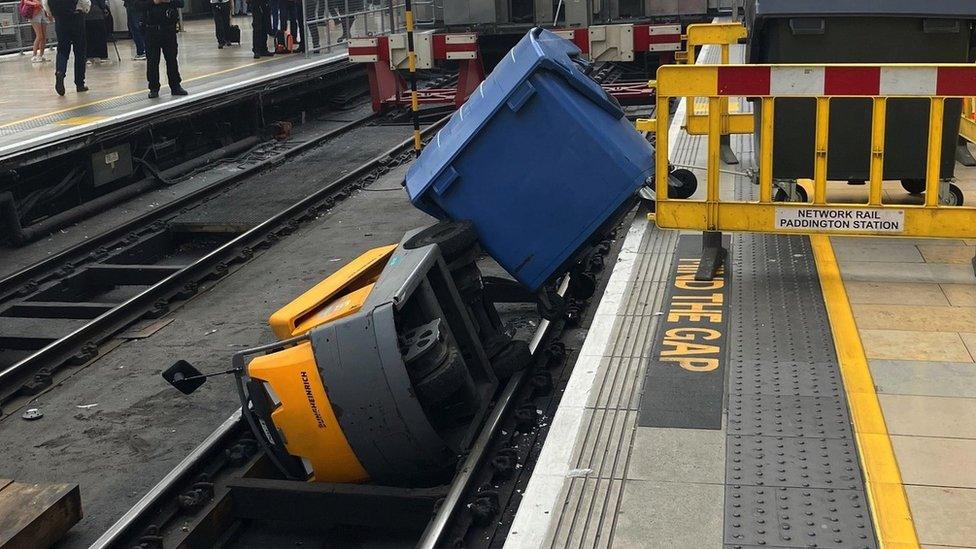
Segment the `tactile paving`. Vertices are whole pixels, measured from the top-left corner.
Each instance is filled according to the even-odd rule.
[[[808,238],[800,236],[764,235],[737,235],[733,242],[732,330],[726,453],[726,493],[724,542],[726,547],[814,547],[873,548],[877,546],[866,500],[865,491],[831,331]],[[755,186],[749,185],[736,190],[737,200],[754,199]]]
[[[854,445],[847,439],[800,437],[741,436],[728,437],[728,481],[734,484],[775,487],[825,488],[859,490],[863,485]]]
[[[814,489],[733,485],[726,488],[727,516],[725,526],[725,543],[733,547],[748,546],[810,547],[827,548],[864,549],[876,547],[869,513],[863,492],[856,490]]]

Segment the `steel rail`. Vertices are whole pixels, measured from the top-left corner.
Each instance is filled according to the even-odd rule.
[[[19,287],[39,277],[56,270],[71,260],[76,260],[101,247],[105,247],[114,241],[140,228],[150,226],[157,221],[232,184],[253,176],[285,159],[293,157],[351,130],[376,119],[376,114],[371,114],[320,134],[277,155],[268,158],[239,172],[231,174],[213,183],[158,207],[148,212],[109,229],[93,237],[0,279],[0,299],[6,298]]]
[[[365,175],[384,160],[413,148],[412,138],[399,144],[257,225],[246,232],[227,242],[193,263],[174,273],[121,304],[0,372],[0,402],[12,395],[13,382],[22,381],[24,376],[45,366],[61,364],[75,354],[85,344],[103,339],[141,317],[158,300],[177,294],[186,283],[196,281],[209,274],[215,266],[238,255],[242,249],[255,243],[289,220],[329,197],[333,192]],[[441,126],[449,117],[445,116],[424,130],[427,135]]]
[[[497,433],[501,424],[526,376],[524,370],[513,375],[507,384],[458,473],[455,477],[442,505],[424,532],[418,547],[433,548],[441,541],[449,522],[458,508],[464,493],[469,487],[471,479],[484,459],[488,445]],[[198,464],[202,460],[213,453],[234,431],[242,427],[241,409],[239,408],[226,420],[90,546],[90,549],[107,549],[120,540],[144,514],[159,506],[162,500],[176,488]],[[541,342],[548,334],[551,322],[543,318],[529,343],[530,351],[534,357]],[[570,275],[566,275],[561,282],[557,292],[564,297],[568,289]]]
[[[461,505],[461,498],[468,489],[473,476],[480,466],[485,456],[487,447],[496,434],[529,370],[523,370],[513,374],[503,392],[498,399],[484,427],[472,447],[451,486],[449,491],[434,517],[428,525],[416,547],[424,549],[433,549],[441,543],[450,521]],[[551,322],[543,318],[529,343],[530,351],[534,358],[539,345],[548,332]],[[566,295],[571,275],[566,274],[560,283],[557,293],[562,297]]]
[[[106,548],[118,541],[143,514],[158,506],[165,497],[170,494],[194,467],[196,463],[204,459],[218,449],[235,430],[242,427],[241,422],[241,409],[239,408],[199,445],[195,448],[168,473],[127,512],[96,540],[92,543],[91,548]]]

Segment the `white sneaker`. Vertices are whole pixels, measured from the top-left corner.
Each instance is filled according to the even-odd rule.
[[[40,58],[40,61],[43,62],[47,62],[51,61],[42,55]]]
[[[40,63],[42,62],[42,58],[38,56],[35,55],[31,57],[31,63],[35,64]]]
[[[146,60],[146,55],[144,54],[140,54],[142,55],[136,55],[132,57],[132,60],[135,61],[142,61]]]

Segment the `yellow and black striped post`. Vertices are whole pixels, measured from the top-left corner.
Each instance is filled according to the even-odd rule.
[[[422,147],[419,114],[419,101],[417,87],[416,64],[416,56],[414,42],[414,19],[411,0],[405,0],[405,16],[408,52],[408,60],[409,80],[411,91],[411,105],[413,126],[414,146],[415,156],[420,157]]]

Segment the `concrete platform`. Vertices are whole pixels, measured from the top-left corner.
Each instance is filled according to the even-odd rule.
[[[677,286],[673,267],[689,234],[660,230],[639,214],[631,226],[509,534],[505,547],[879,547],[976,547],[976,487],[971,469],[976,460],[976,434],[971,421],[976,409],[976,283],[971,262],[976,249],[972,241],[830,237],[733,235],[725,298],[730,316],[716,345],[725,347],[717,389],[713,377],[702,377],[698,387],[675,385],[662,371],[661,334],[676,309],[669,286]],[[752,136],[733,136],[732,145],[742,164],[723,167],[722,198],[751,196]],[[705,140],[679,132],[686,108],[682,101],[672,126],[671,163],[692,169],[704,181]],[[866,187],[830,184],[828,198],[867,202]],[[957,166],[957,183],[970,200],[976,199],[976,171]],[[885,184],[885,203],[920,203],[894,182]],[[718,54],[708,46],[700,59],[710,63]]]
[[[188,21],[180,36],[179,62],[184,86],[191,94],[185,97],[169,97],[162,69],[163,88],[160,99],[151,100],[147,98],[146,61],[132,61],[135,50],[131,40],[118,41],[120,60],[115,56],[114,48],[109,44],[110,62],[87,67],[86,82],[91,90],[78,94],[71,83],[72,74],[69,66],[67,93],[63,98],[54,92],[54,53],[48,52],[49,63],[31,64],[28,57],[17,55],[0,57],[0,74],[4,83],[18,83],[4,86],[0,92],[0,162],[18,153],[93,132],[106,127],[219,96],[229,92],[345,59],[344,45],[331,52],[314,53],[307,58],[302,54],[281,55],[262,59],[253,59],[250,42],[250,17],[235,17],[233,23],[241,27],[245,43],[217,50],[212,20]]]

